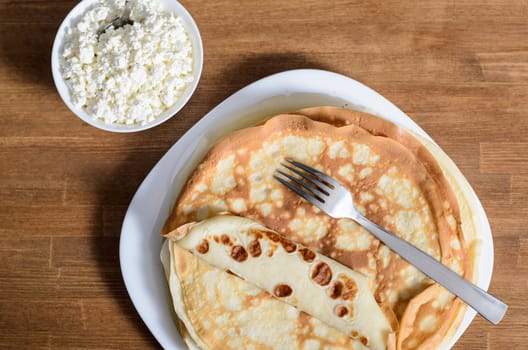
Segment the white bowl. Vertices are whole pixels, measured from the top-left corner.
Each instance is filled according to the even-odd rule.
[[[166,11],[175,12],[182,20],[185,28],[189,35],[193,49],[193,67],[194,81],[187,88],[176,104],[166,111],[156,119],[144,125],[136,125],[124,126],[107,124],[90,116],[85,110],[77,107],[73,104],[69,88],[61,74],[59,57],[64,45],[65,30],[94,4],[98,1],[96,0],[83,0],[70,11],[60,26],[56,35],[53,46],[51,62],[53,79],[59,94],[64,102],[74,114],[87,123],[93,126],[107,131],[124,133],[129,132],[134,132],[149,129],[162,123],[174,116],[188,101],[194,92],[198,84],[202,72],[203,60],[203,46],[199,30],[195,22],[189,13],[180,3],[175,0],[158,0]]]

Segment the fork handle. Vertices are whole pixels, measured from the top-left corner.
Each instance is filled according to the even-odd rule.
[[[373,234],[377,238],[404,259],[464,301],[483,317],[493,324],[499,323],[506,313],[507,305],[503,302],[462,277],[432,257],[403,239],[395,235],[361,215],[353,218],[355,221]]]

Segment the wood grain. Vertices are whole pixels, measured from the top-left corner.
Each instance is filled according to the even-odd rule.
[[[78,1],[72,0],[0,0],[0,349],[58,349],[159,348],[129,300],[120,275],[118,252],[120,225],[133,194],[150,169],[179,137],[208,111],[236,90],[271,73],[297,68],[323,68],[345,74],[360,81],[380,92],[416,120],[451,156],[470,181],[485,207],[494,234],[495,268],[490,290],[511,305],[504,322],[493,327],[478,316],[454,348],[459,349],[525,349],[528,343],[528,308],[526,304],[528,285],[528,50],[528,2],[524,0],[455,1],[429,0],[418,2],[393,1],[296,0],[286,1],[182,1],[195,18],[203,37],[205,56],[203,75],[195,95],[178,116],[151,130],[129,135],[112,134],[92,128],[72,115],[59,98],[51,79],[50,54],[53,38],[62,19]]]

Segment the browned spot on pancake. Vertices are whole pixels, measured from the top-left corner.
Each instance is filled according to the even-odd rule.
[[[289,253],[295,252],[296,248],[297,250],[297,245],[291,241],[283,238],[280,238],[280,242],[286,252]]]
[[[368,259],[367,252],[363,251],[355,251],[331,250],[335,248],[330,248],[330,251],[335,251],[339,257],[338,261],[347,266],[353,269],[357,269],[364,268],[368,267]],[[321,249],[321,253],[327,255],[330,254]]]
[[[344,275],[339,275],[339,279],[344,283],[344,291],[342,295],[343,300],[350,300],[354,299],[358,291],[358,288],[356,282],[352,279]]]
[[[332,271],[329,265],[324,262],[320,262],[316,264],[312,270],[311,277],[316,283],[322,286],[328,285],[329,284],[332,277]]]
[[[215,235],[213,238],[216,243],[219,243],[220,241],[219,237]]]
[[[313,326],[311,322],[310,323],[311,318],[312,317],[303,311],[300,311],[299,315],[298,320],[300,327],[306,329],[306,334],[309,334],[313,332]]]
[[[234,273],[229,269],[228,269],[225,271],[229,274],[233,275],[234,276],[238,276]]]
[[[261,239],[263,237],[262,232],[263,231],[255,230],[251,230],[248,232],[251,236],[252,234],[255,238],[257,240]]]
[[[256,257],[260,256],[262,252],[260,244],[258,240],[253,240],[255,241],[250,242],[248,246],[248,250],[250,254],[252,257]]]
[[[196,251],[201,254],[205,254],[208,252],[209,248],[209,244],[207,240],[205,239],[203,239],[196,247]]]
[[[366,337],[362,336],[360,338],[361,343],[365,345],[368,345],[368,339]]]
[[[356,284],[352,279],[346,277],[344,278],[345,282],[345,286],[346,288],[351,290],[353,289],[357,289]]]
[[[359,334],[358,332],[354,330],[354,332],[353,330],[350,334],[351,337],[356,338]]]
[[[230,245],[231,243],[231,241],[228,235],[224,234],[222,234],[221,237],[221,243],[225,245]]]
[[[336,315],[341,318],[347,315],[348,313],[348,308],[345,306],[341,305],[336,307],[335,312]]]
[[[239,245],[234,245],[231,251],[231,257],[235,260],[239,262],[242,262],[246,260],[248,256],[248,254],[246,250],[243,246]]]
[[[273,250],[269,250],[267,253],[268,258],[269,257],[272,257],[274,253],[274,251]]]
[[[275,242],[279,242],[280,240],[280,236],[278,234],[271,232],[266,232],[266,234],[270,240],[274,241]]]
[[[291,295],[292,293],[292,288],[289,286],[285,284],[278,284],[274,289],[274,295],[278,297],[287,297]]]
[[[304,261],[309,263],[313,262],[316,256],[314,252],[311,250],[307,248],[302,248],[298,250],[301,256]]]
[[[343,284],[339,281],[335,281],[330,287],[328,291],[329,296],[333,299],[336,299],[340,297],[342,293],[343,289]]]

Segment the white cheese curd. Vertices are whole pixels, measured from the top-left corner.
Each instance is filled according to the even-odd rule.
[[[125,0],[99,0],[74,23],[66,29],[65,43],[61,55],[61,72],[69,87],[74,106],[85,110],[93,118],[112,125],[144,125],[154,120],[176,103],[193,80],[193,57],[192,44],[180,18],[176,14],[163,11],[159,3],[152,0],[137,0],[135,7],[131,14],[131,18],[134,23],[117,29],[111,28],[97,38],[97,31],[122,13]]]

